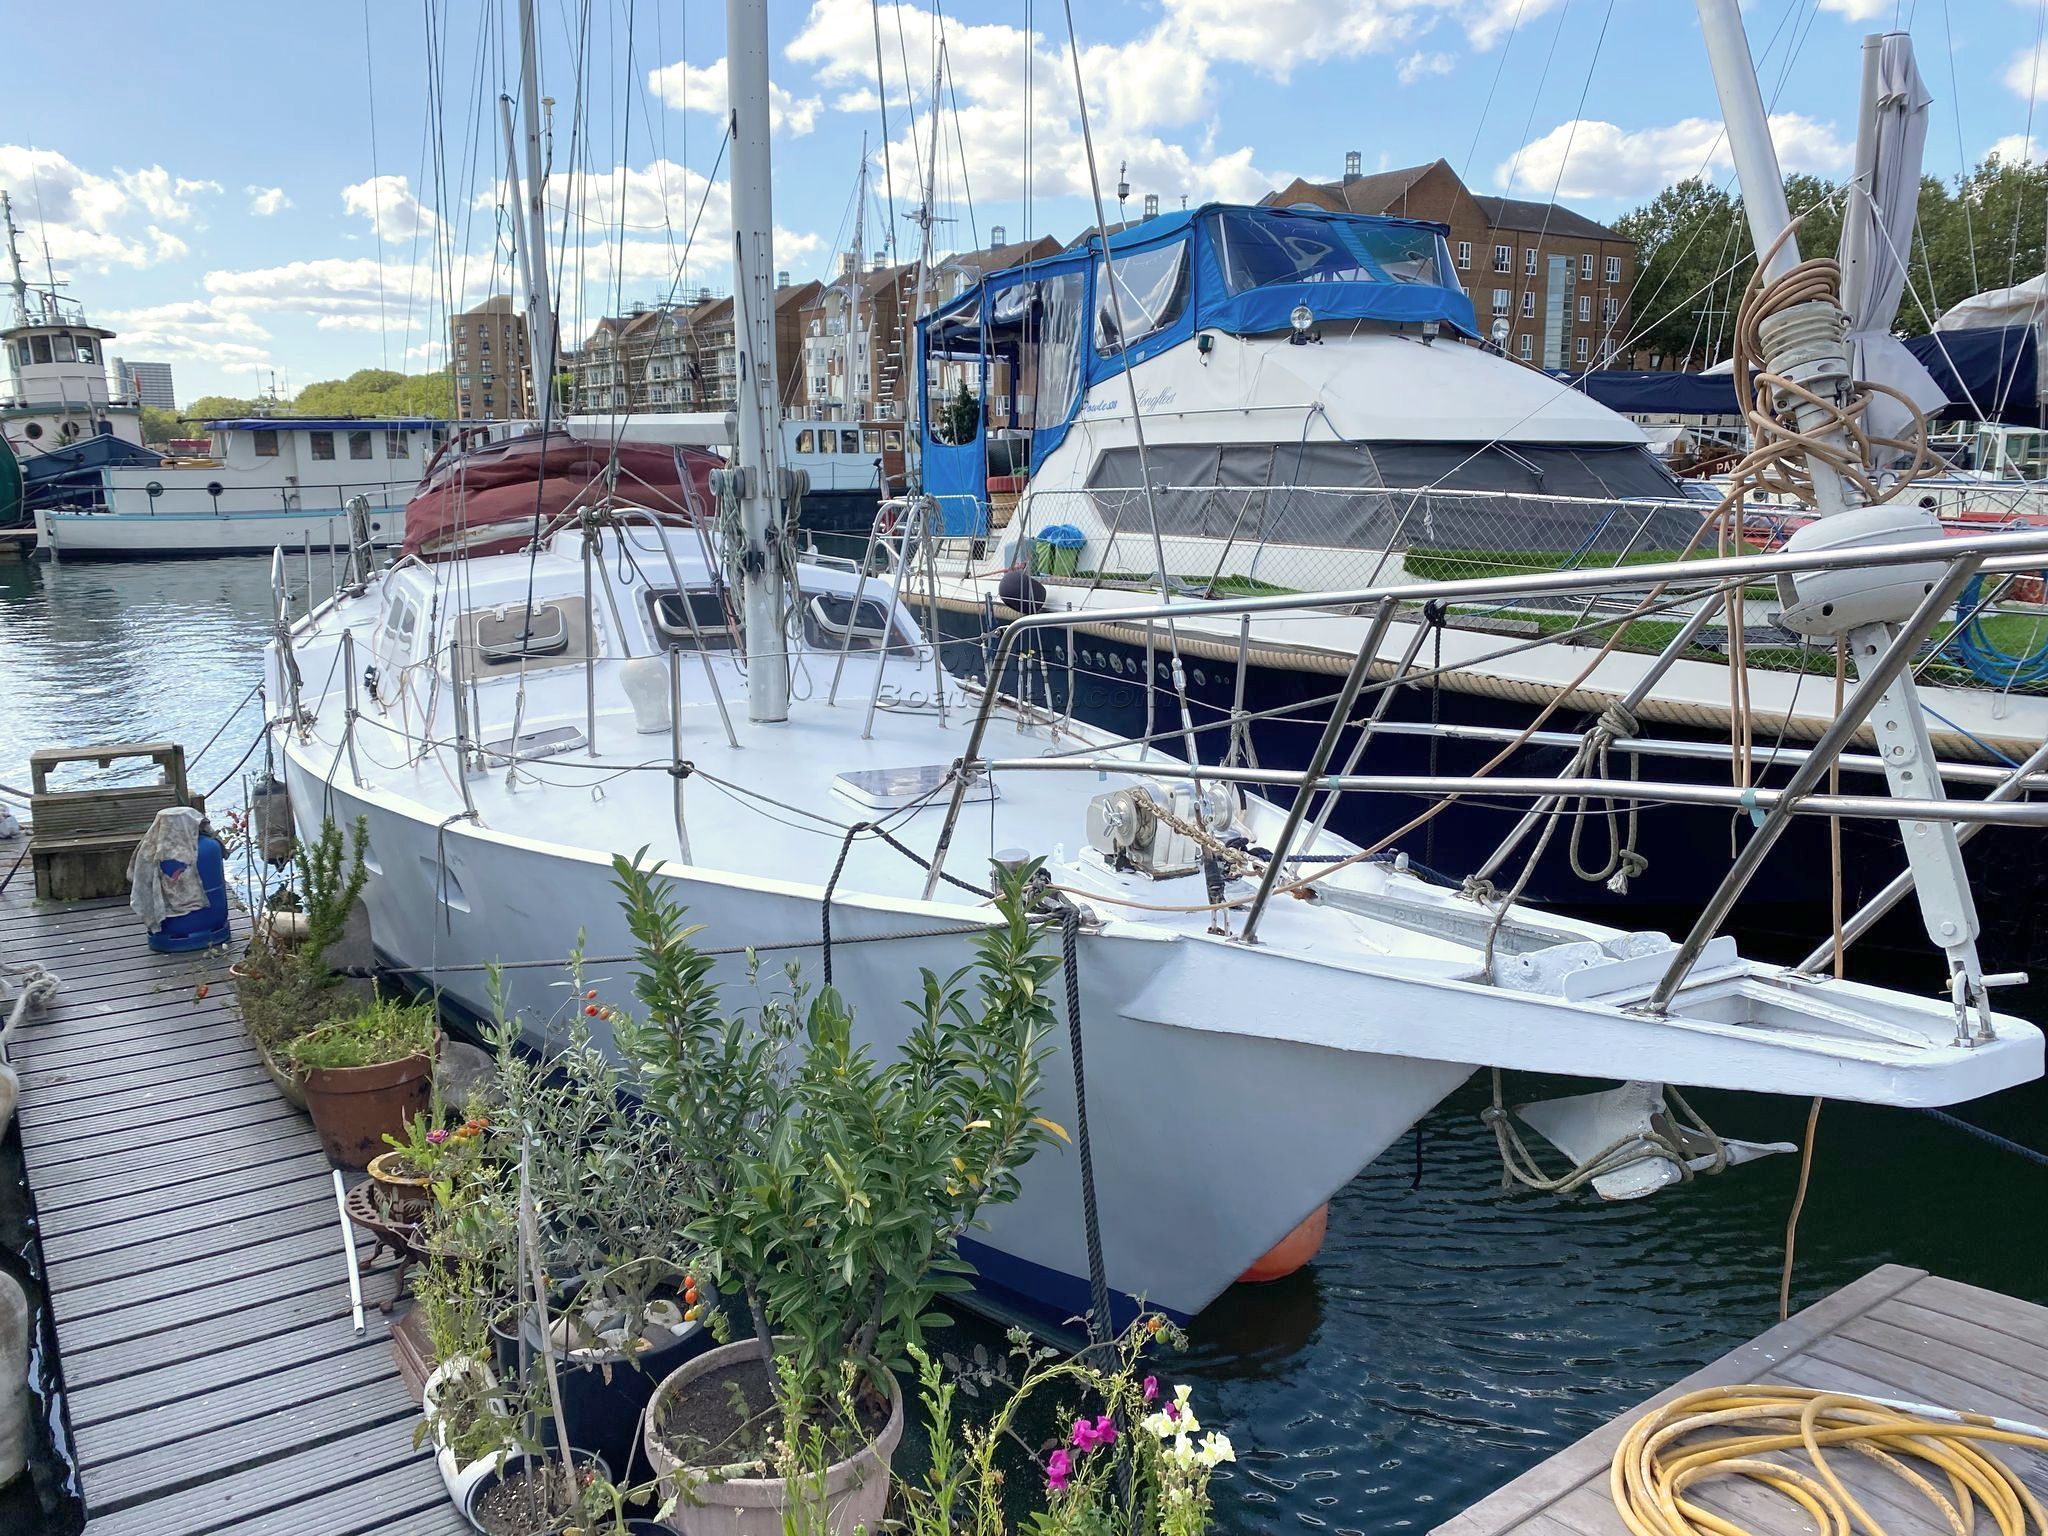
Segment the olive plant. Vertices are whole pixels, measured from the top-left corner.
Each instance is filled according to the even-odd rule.
[[[725,1012],[680,904],[637,863],[620,858],[614,873],[638,952],[635,988],[642,1016],[614,1013],[616,1037],[644,1103],[665,1127],[675,1165],[686,1170],[687,1236],[726,1295],[734,1297],[809,1422],[829,1420],[849,1378],[872,1397],[882,1395],[888,1370],[908,1368],[910,1347],[947,1319],[933,1308],[938,1297],[968,1288],[971,1272],[957,1241],[987,1210],[1015,1198],[1021,1168],[1046,1139],[1067,1134],[1035,1107],[1053,1014],[1048,986],[1058,967],[1028,913],[1035,866],[1000,874],[995,923],[977,941],[974,963],[947,977],[924,971],[903,1047],[883,1054],[856,1042],[854,1016],[835,988],[810,989],[794,967],[766,1002]]]

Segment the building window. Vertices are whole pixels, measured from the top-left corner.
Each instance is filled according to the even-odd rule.
[[[1496,317],[1505,317],[1509,312],[1510,292],[1506,289],[1497,288],[1493,290],[1492,303],[1492,314]]]
[[[1618,317],[1618,298],[1611,296],[1602,299],[1601,312],[1602,321],[1611,326]]]
[[[1493,270],[1497,273],[1505,273],[1512,270],[1512,249],[1509,245],[1501,244],[1496,244],[1494,248]]]
[[[1524,274],[1531,276],[1536,275],[1538,268],[1538,251],[1534,248],[1525,248],[1524,257]]]
[[[309,438],[311,458],[318,461],[332,461],[335,457],[335,446],[333,431],[313,431],[308,434]]]
[[[351,460],[372,460],[372,434],[366,430],[359,430],[348,433],[349,453]]]
[[[1578,299],[1578,320],[1583,323],[1589,323],[1592,317],[1591,308],[1592,300],[1590,295],[1582,293]]]
[[[1526,318],[1533,318],[1535,313],[1535,304],[1533,291],[1524,291],[1521,297],[1521,317]]]
[[[1517,346],[1517,356],[1524,361],[1529,361],[1532,357],[1532,334],[1524,332],[1518,337]]]
[[[1589,356],[1589,339],[1582,335],[1575,339],[1574,348],[1575,361],[1582,363],[1588,362]]]
[[[1472,250],[1471,241],[1459,241],[1457,247],[1457,267],[1461,270],[1470,270]]]
[[[404,459],[409,457],[409,438],[407,432],[400,430],[387,430],[385,435],[386,443],[386,458],[391,459]]]
[[[1609,284],[1618,284],[1621,279],[1621,258],[1617,255],[1610,255],[1605,258],[1605,281]]]
[[[1594,276],[1595,256],[1591,253],[1583,253],[1581,259],[1580,273],[1582,280],[1591,281]]]
[[[259,431],[253,434],[254,452],[257,457],[277,457],[279,453],[278,434],[273,431]]]

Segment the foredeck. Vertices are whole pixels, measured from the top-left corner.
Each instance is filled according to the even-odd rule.
[[[1629,1425],[1647,1411],[1695,1389],[1719,1385],[1766,1383],[1859,1393],[2041,1423],[2048,1420],[2048,1308],[1897,1265],[1885,1265],[1809,1307],[1540,1464],[1433,1531],[1432,1536],[1630,1536],[1607,1491],[1610,1461]],[[1890,1536],[1950,1536],[1937,1511],[1876,1465],[1859,1457],[1837,1456],[1829,1463],[1854,1494],[1881,1519]],[[1815,1528],[1792,1504],[1740,1479],[1709,1480],[1688,1488],[1688,1496],[1759,1536],[1808,1536]],[[2038,1494],[2048,1495],[2048,1460],[2009,1446],[1997,1452]]]
[[[21,1026],[10,1053],[23,1081],[19,1119],[58,1335],[68,1414],[92,1536],[354,1536],[397,1531],[423,1536],[467,1530],[447,1499],[431,1456],[413,1448],[416,1415],[376,1306],[396,1283],[389,1264],[364,1277],[368,1327],[353,1328],[330,1170],[306,1117],[279,1094],[242,1032],[227,955],[161,956],[145,948],[139,923],[120,900],[68,905],[35,902],[24,878],[0,894],[0,957],[39,962],[63,978],[56,1006]]]

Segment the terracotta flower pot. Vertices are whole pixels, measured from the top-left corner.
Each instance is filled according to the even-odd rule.
[[[392,1201],[403,1203],[431,1203],[432,1188],[430,1179],[424,1175],[414,1175],[403,1172],[399,1166],[406,1154],[396,1149],[388,1149],[368,1161],[367,1172],[382,1194]]]
[[[425,1113],[430,1106],[433,1060],[431,1053],[420,1053],[397,1061],[358,1068],[308,1068],[299,1075],[308,1108],[328,1159],[338,1167],[362,1169],[386,1147],[385,1136],[402,1137],[407,1120]]]
[[[660,1482],[662,1498],[684,1488],[667,1524],[685,1536],[784,1536],[783,1514],[790,1501],[788,1482],[782,1478],[721,1477],[718,1469],[686,1467],[658,1434],[666,1403],[696,1381],[732,1364],[764,1357],[759,1339],[749,1339],[708,1351],[681,1366],[661,1382],[648,1405],[643,1444]],[[888,1502],[891,1460],[904,1431],[904,1410],[899,1386],[890,1378],[890,1415],[878,1436],[853,1456],[828,1467],[824,1481],[829,1536],[854,1536],[855,1530],[880,1531]]]

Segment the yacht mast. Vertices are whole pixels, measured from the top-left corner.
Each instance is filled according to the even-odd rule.
[[[526,167],[526,230],[527,318],[535,413],[544,430],[552,417],[557,333],[549,288],[537,57],[537,28],[533,0],[520,0],[521,87]]]
[[[737,501],[741,527],[741,605],[748,664],[749,718],[756,722],[781,722],[789,717],[789,672],[784,619],[783,565],[777,513],[781,498],[773,461],[777,401],[773,272],[768,25],[765,0],[730,0],[728,7],[728,98],[731,116],[731,182],[737,433],[732,498]]]
[[[1758,328],[1763,406],[1814,446],[1804,454],[1817,518],[1786,542],[1790,552],[1866,547],[1939,538],[1939,526],[1929,512],[1895,500],[1866,506],[1858,489],[1827,458],[1847,447],[1837,411],[1855,392],[1845,317],[1836,290],[1792,302],[1767,303]],[[1701,25],[1763,279],[1767,284],[1791,272],[1802,260],[1737,0],[1697,0]],[[1936,565],[1840,571],[1780,581],[1781,623],[1797,632],[1842,644],[1859,673],[1882,666],[1907,620],[1945,576]],[[1980,1039],[1989,1028],[1989,998],[1976,947],[1979,923],[1954,822],[1901,820],[1900,831],[1928,937],[1947,957],[1960,1040],[1970,1038],[1966,1015],[1976,1012]],[[1901,798],[1945,797],[1928,725],[1910,667],[1902,668],[1869,712],[1890,790]],[[1709,910],[1686,943],[1694,951],[1726,913]],[[1651,1003],[1666,1005],[1684,967],[1675,965]]]
[[[862,414],[857,408],[860,398],[855,385],[858,303],[863,274],[862,257],[865,241],[864,221],[868,165],[867,137],[864,132],[861,159],[857,180],[853,230],[851,247],[852,257],[846,274],[845,331],[843,354],[843,392],[846,421],[858,420]]]
[[[29,324],[30,317],[27,305],[27,287],[18,246],[19,231],[13,222],[10,195],[0,190],[0,223],[4,223],[11,274],[11,287],[14,298],[14,325]]]

